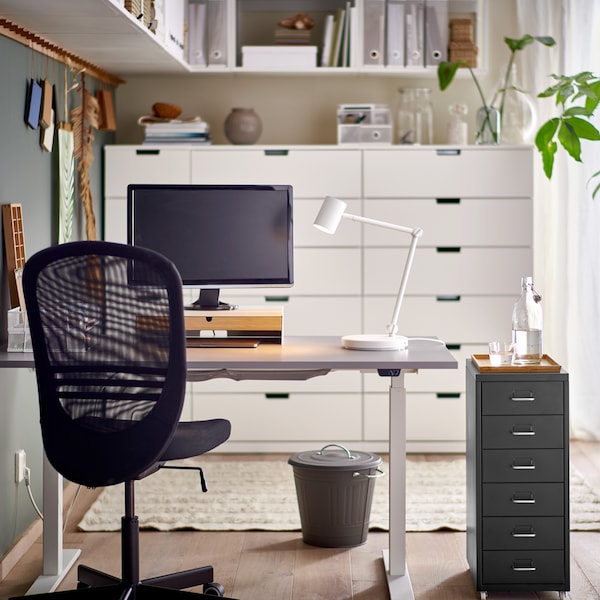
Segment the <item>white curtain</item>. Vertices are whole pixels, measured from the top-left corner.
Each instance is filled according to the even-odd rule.
[[[574,162],[561,148],[557,153],[552,180],[548,181],[542,171],[540,154],[535,153],[534,238],[534,271],[536,286],[544,298],[544,350],[569,370],[571,437],[581,439],[600,439],[600,266],[600,192],[594,201],[590,194],[600,178],[590,181],[590,176],[600,169],[600,142],[584,142],[582,146],[582,164]],[[588,70],[600,77],[600,0],[517,0],[517,18],[521,35],[552,35],[558,44],[553,50],[536,43],[520,52],[520,68],[527,86],[535,95],[553,83],[550,73],[571,75]],[[538,111],[538,125],[556,114],[554,99],[536,99]],[[600,117],[593,122],[600,130]]]

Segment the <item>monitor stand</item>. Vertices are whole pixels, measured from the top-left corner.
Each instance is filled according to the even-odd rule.
[[[219,298],[220,289],[200,289],[199,296],[191,305],[184,307],[188,310],[202,310],[206,311],[215,310],[236,310],[239,306],[221,302]]]

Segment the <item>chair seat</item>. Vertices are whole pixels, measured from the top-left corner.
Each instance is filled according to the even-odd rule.
[[[188,422],[180,422],[170,443],[161,457],[161,462],[188,458],[201,455],[213,449],[223,443],[229,438],[231,430],[231,426],[230,422],[224,419],[213,419],[211,420]]]

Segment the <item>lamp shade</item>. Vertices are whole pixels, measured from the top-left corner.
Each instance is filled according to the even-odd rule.
[[[321,231],[331,234],[335,233],[342,219],[347,206],[347,203],[337,198],[330,196],[326,196],[314,222],[314,226]]]

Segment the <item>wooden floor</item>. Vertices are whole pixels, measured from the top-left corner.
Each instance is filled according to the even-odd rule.
[[[227,596],[241,600],[388,600],[381,552],[388,544],[388,533],[370,532],[366,544],[352,549],[328,549],[303,544],[300,532],[186,532],[141,532],[142,577],[180,570],[203,564],[214,564],[216,580],[224,585]],[[465,534],[453,532],[407,534],[407,552],[408,566],[417,600],[462,600],[479,598],[471,580],[465,556]],[[65,547],[82,548],[81,562],[118,575],[120,568],[119,535],[114,533],[83,533],[75,531],[76,525],[97,493],[85,490],[79,496],[66,524]],[[571,599],[576,600],[600,600],[600,532],[572,532],[571,537]],[[29,554],[14,567],[0,584],[0,600],[25,593],[41,570],[41,541],[38,541]],[[571,461],[600,494],[600,443],[577,442],[571,445]],[[496,593],[489,594],[490,600],[526,600],[559,598],[556,592],[530,593]],[[75,569],[71,569],[59,589],[75,588]],[[273,457],[266,455],[256,459],[268,460]],[[426,460],[436,458],[427,454]],[[210,460],[220,460],[217,455]]]

